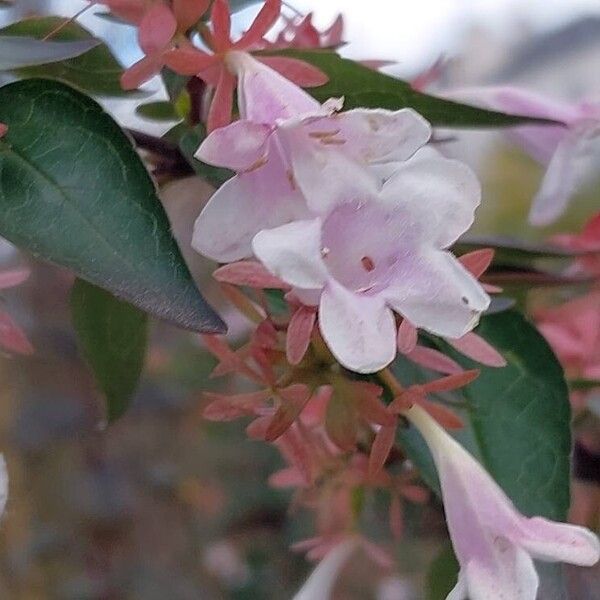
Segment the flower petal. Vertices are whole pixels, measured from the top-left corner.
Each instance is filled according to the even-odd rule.
[[[462,162],[445,158],[431,148],[418,151],[413,158],[398,166],[394,174],[384,185],[381,196],[383,200],[407,213],[407,218],[423,239],[440,248],[446,248],[457,240],[473,223],[475,210],[480,203],[481,197],[480,184],[472,170]]]
[[[314,112],[320,108],[319,103],[299,87],[266,65],[244,52],[230,52],[227,58],[228,66],[235,71],[238,77],[238,103],[241,118],[264,124],[274,124],[279,119],[286,119],[300,114]]]
[[[319,323],[322,334],[331,351],[341,364],[351,370],[361,373],[372,373],[385,367],[394,359],[396,352],[396,329],[393,314],[385,305],[383,298],[379,296],[371,296],[350,292],[334,280],[330,280],[325,288],[321,297],[319,312]]]
[[[260,165],[260,162],[266,160],[267,144],[272,131],[268,125],[264,125],[245,120],[239,120],[227,126],[214,130],[202,143],[195,155],[200,160],[209,164],[227,168],[239,172],[250,170],[256,165]]]
[[[405,161],[413,155],[428,142],[431,135],[431,126],[422,116],[412,109],[403,109],[394,112],[382,109],[354,109],[336,115],[335,122],[340,129],[340,136],[346,140],[351,151],[355,156],[369,163],[381,163],[395,161]]]
[[[397,280],[385,292],[387,304],[410,321],[415,326],[448,338],[460,338],[476,326],[480,315],[489,305],[490,300],[479,284],[450,253],[439,251],[428,251],[403,260],[397,273]]]
[[[534,198],[529,217],[530,222],[537,226],[544,226],[551,223],[563,214],[571,198],[585,182],[593,168],[593,161],[600,148],[600,124],[583,124],[570,130],[559,143],[550,161],[540,189]]]
[[[293,286],[310,289],[321,289],[328,279],[328,272],[321,255],[321,223],[320,219],[296,221],[273,229],[260,231],[254,238],[252,245],[255,255],[276,276]]]
[[[554,522],[540,517],[535,517],[528,519],[523,519],[521,526],[522,531],[513,541],[521,546],[535,558],[546,561],[559,561],[582,566],[591,566],[597,563],[600,558],[600,543],[597,536],[587,529],[570,524]]]
[[[211,198],[202,211],[195,224],[192,245],[196,251],[219,262],[231,262],[252,256],[252,240],[257,233],[265,228],[273,228],[298,218],[305,218],[306,209],[300,194],[291,187],[290,183],[284,175],[276,157],[272,155],[271,161],[259,170],[236,176],[225,183]]]

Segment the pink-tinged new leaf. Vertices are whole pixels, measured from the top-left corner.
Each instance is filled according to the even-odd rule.
[[[211,21],[213,29],[213,42],[215,47],[214,49],[218,51],[226,50],[230,45],[231,23],[231,17],[229,3],[227,0],[214,0],[211,15]]]
[[[368,469],[369,477],[372,478],[380,472],[384,465],[388,457],[395,440],[396,430],[396,424],[380,427],[374,439],[371,449]]]
[[[277,21],[281,12],[281,0],[266,0],[263,6],[249,28],[236,45],[246,49],[251,47],[262,41],[265,35]]]
[[[170,43],[177,30],[177,22],[173,13],[167,5],[161,2],[153,5],[145,14],[139,27],[138,34],[139,44],[146,55],[151,55],[161,51]]]
[[[27,280],[31,273],[30,269],[26,268],[19,268],[10,270],[0,271],[0,289],[5,289],[14,287],[22,283]]]
[[[266,57],[257,57],[259,61],[278,72],[287,79],[302,87],[318,87],[327,83],[329,79],[327,75],[319,69],[301,60],[287,57],[277,56],[272,56]]]
[[[418,338],[418,331],[416,327],[410,323],[407,319],[403,319],[398,329],[397,342],[398,350],[403,354],[408,354],[414,350],[417,344]]]
[[[316,320],[316,311],[312,308],[304,306],[300,306],[293,315],[288,326],[286,341],[286,353],[288,362],[292,365],[297,365],[301,362],[309,347],[312,333]]]
[[[422,504],[428,501],[431,495],[428,489],[418,485],[410,484],[405,484],[400,488],[399,492],[402,496],[411,502],[418,504]]]
[[[214,65],[219,61],[218,57],[204,52],[191,47],[183,47],[170,50],[164,54],[163,58],[167,67],[181,75],[190,76],[194,76]]]
[[[209,133],[218,128],[226,126],[230,123],[233,103],[233,94],[236,82],[235,78],[226,69],[222,69],[217,87],[214,94],[209,111],[207,123],[207,128]]]
[[[0,123],[0,138],[4,137],[8,130],[8,126],[5,124],[4,123]]]
[[[273,415],[268,415],[259,417],[251,422],[246,428],[246,433],[250,439],[260,441],[264,441],[267,429],[269,425]]]
[[[296,425],[292,425],[276,442],[276,444],[282,453],[289,462],[298,469],[305,479],[305,484],[309,486],[312,482],[312,469],[311,460],[306,443],[298,432]]]
[[[186,31],[194,25],[195,25],[208,9],[211,0],[173,0],[173,9],[177,22],[179,30]]]
[[[338,14],[335,20],[329,28],[322,32],[322,43],[323,47],[339,47],[343,42],[343,36],[345,24],[344,23],[344,19],[342,14]]]
[[[26,355],[31,355],[35,350],[23,332],[20,328],[7,313],[0,311],[0,346],[8,352]]]
[[[448,339],[446,340],[450,345],[463,354],[476,361],[487,366],[499,368],[506,366],[507,363],[503,356],[485,340],[477,334],[471,332],[458,339]]]
[[[270,273],[262,264],[255,261],[240,261],[228,264],[218,268],[212,275],[218,282],[254,288],[260,288],[289,289],[289,285],[284,282]]]
[[[595,247],[600,250],[600,212],[595,215],[587,222],[582,231],[580,237],[581,240],[588,243],[593,247]]]
[[[483,248],[485,249],[476,250],[461,256],[459,260],[462,264],[474,277],[479,278],[489,267],[494,257],[495,251],[490,248]]]
[[[413,362],[429,369],[443,373],[452,374],[459,373],[463,371],[462,367],[453,360],[437,350],[417,345],[410,353],[406,354],[406,357]]]

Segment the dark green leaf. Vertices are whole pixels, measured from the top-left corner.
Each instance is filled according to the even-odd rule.
[[[459,570],[459,565],[450,543],[446,543],[438,555],[431,564],[426,580],[426,588],[427,600],[445,600],[450,592],[456,584]]]
[[[31,37],[2,35],[0,39],[0,70],[12,70],[39,65],[44,65],[77,57],[97,46],[100,42],[94,39],[68,42],[42,41]]]
[[[132,303],[143,310],[183,327],[198,331],[223,332],[224,325],[197,290],[170,231],[170,225],[146,169],[128,139],[113,120],[90,98],[59,82],[31,79],[10,84],[0,89],[0,121],[8,124],[8,133],[0,142],[0,235],[40,257],[71,269],[79,276]]]
[[[137,114],[145,118],[158,121],[166,121],[181,120],[174,107],[170,102],[164,101],[158,101],[138,105],[136,109]]]
[[[349,109],[360,107],[396,110],[407,107],[414,108],[434,125],[438,126],[470,128],[511,126],[537,120],[526,117],[518,117],[498,112],[482,109],[417,92],[406,82],[371,69],[351,60],[345,59],[330,51],[308,51],[288,50],[277,54],[298,58],[316,66],[328,75],[329,81],[326,85],[308,90],[318,101],[323,102],[330,98],[345,97],[344,108]]]
[[[586,391],[597,388],[600,388],[600,380],[586,379],[570,379],[568,382],[570,389],[575,390],[579,390]]]
[[[75,22],[71,22],[51,37],[56,43],[65,42],[95,46],[79,56],[42,66],[23,68],[16,70],[17,74],[23,77],[42,77],[54,79],[73,85],[82,90],[94,94],[108,96],[121,96],[129,93],[122,90],[120,84],[120,79],[123,69],[106,46],[94,38],[92,34]],[[27,19],[10,25],[0,30],[2,36],[30,36],[39,40],[63,23],[65,19],[61,17],[36,17]]]
[[[92,369],[98,386],[105,396],[107,405],[107,415],[109,423],[118,418],[125,412],[134,393],[143,367],[147,343],[148,318],[146,314],[128,303],[117,299],[109,293],[82,280],[77,280],[72,290],[71,301],[73,322],[85,357]]]
[[[206,131],[203,125],[200,124],[195,127],[186,131],[180,138],[179,145],[181,152],[197,174],[216,187],[220,186],[235,174],[230,170],[209,165],[196,159],[194,155],[203,140],[206,136]]]

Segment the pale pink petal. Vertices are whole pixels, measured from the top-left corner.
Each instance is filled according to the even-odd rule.
[[[222,283],[227,283],[240,286],[245,286],[255,288],[262,288],[287,289],[289,286],[274,276],[262,265],[254,261],[240,261],[222,266],[213,273],[213,277],[218,281]]]
[[[0,310],[0,346],[7,351],[25,355],[31,355],[35,350],[21,329],[6,312]]]
[[[437,350],[430,348],[417,345],[410,353],[406,354],[406,357],[413,362],[432,370],[442,373],[453,374],[462,372],[462,367],[449,357]]]
[[[406,257],[399,266],[396,275],[396,281],[384,292],[388,305],[403,316],[409,319],[412,324],[440,336],[451,338],[460,338],[477,325],[480,314],[488,308],[490,300],[479,284],[450,253],[439,251],[430,251],[419,256]]]
[[[173,0],[173,10],[180,30],[185,31],[195,25],[208,9],[211,0]]]
[[[303,87],[317,87],[326,84],[329,80],[328,76],[316,67],[301,60],[288,57],[276,56],[261,56],[258,60],[297,85]]]
[[[501,538],[495,538],[494,543],[494,553],[488,563],[474,560],[465,566],[465,575],[468,600],[510,600],[536,600],[539,583],[539,579],[532,560],[526,552]]]
[[[243,120],[238,120],[231,124],[213,131],[208,136],[202,143],[195,155],[198,159],[206,163],[223,167],[240,172],[251,170],[261,166],[267,159],[267,145],[271,132],[271,127]]]
[[[414,350],[417,344],[418,338],[418,331],[416,327],[410,323],[407,319],[403,319],[399,327],[397,337],[397,346],[399,351],[404,354],[408,354]]]
[[[139,42],[142,49],[146,55],[154,54],[163,50],[171,41],[177,30],[177,24],[174,14],[166,4],[160,2],[152,5],[145,14],[139,27],[138,34]]]
[[[371,296],[351,292],[331,279],[322,293],[319,311],[319,325],[323,336],[330,350],[342,365],[351,370],[361,373],[369,373],[377,371],[385,367],[394,359],[396,352],[396,329],[393,315],[380,296]]]
[[[531,223],[538,226],[543,226],[551,223],[563,214],[571,198],[586,181],[593,169],[594,160],[600,149],[600,124],[584,124],[572,128],[558,145],[549,164],[541,186],[533,201],[529,217]]]
[[[332,123],[340,129],[339,136],[347,141],[348,151],[366,163],[381,163],[407,160],[428,142],[431,136],[431,126],[422,116],[412,109],[403,109],[395,112],[382,109],[355,109],[338,114]],[[321,123],[317,122],[316,127]]]
[[[231,262],[252,256],[252,239],[262,229],[276,227],[285,223],[305,216],[305,206],[300,193],[293,189],[277,157],[271,154],[271,158],[265,166],[255,171],[235,176],[219,188],[209,201],[195,223],[192,245],[196,251],[218,262]]]
[[[362,201],[375,197],[378,191],[376,178],[356,159],[340,151],[339,147],[331,142],[332,138],[325,137],[320,138],[310,137],[321,133],[290,124],[284,125],[278,131],[278,137],[283,143],[290,157],[294,181],[302,192],[310,209],[317,213],[327,213],[339,204],[353,200]],[[323,134],[335,134],[336,129],[330,126]],[[351,173],[352,177],[347,176]]]
[[[555,522],[539,517],[522,520],[520,532],[516,532],[512,541],[521,546],[535,558],[546,561],[559,561],[582,566],[592,566],[600,560],[600,542],[595,534],[585,528],[569,524]]]
[[[316,313],[314,309],[302,306],[296,310],[291,319],[288,327],[286,341],[286,353],[288,362],[292,365],[297,365],[301,362],[309,347],[312,333],[316,319]]]
[[[4,512],[8,498],[9,484],[9,480],[7,468],[5,460],[3,455],[0,455],[0,517]]]
[[[207,131],[211,132],[230,123],[233,104],[233,95],[236,83],[234,77],[226,69],[222,69],[218,83],[211,102],[207,120]]]
[[[321,254],[321,219],[313,219],[293,222],[274,229],[260,231],[254,238],[252,244],[255,255],[273,274],[289,284],[300,288],[319,289],[323,287],[329,276]]]
[[[292,600],[325,600],[330,597],[334,585],[343,566],[358,546],[358,540],[354,537],[339,544],[325,556]]]
[[[14,287],[19,285],[28,279],[31,272],[29,268],[24,267],[15,269],[0,271],[0,289],[4,289]]]
[[[269,124],[275,124],[278,119],[284,119],[305,113],[311,113],[320,109],[319,103],[296,85],[272,69],[246,53],[240,52],[233,52],[228,55],[228,64],[236,73],[238,77],[238,104],[241,118],[258,123]]]
[[[142,59],[124,71],[120,79],[121,87],[125,90],[131,90],[136,89],[141,85],[159,73],[163,63],[161,55],[151,55]]]
[[[473,332],[471,332],[458,339],[447,339],[447,342],[461,353],[482,364],[492,367],[504,367],[507,363],[503,356],[492,346],[485,340]]]
[[[416,235],[421,235],[423,240],[439,248],[446,248],[456,241],[473,223],[475,210],[480,203],[481,191],[479,181],[471,169],[462,162],[445,158],[430,148],[418,151],[413,158],[398,166],[383,188],[382,199],[391,206],[396,206],[407,214]]]
[[[262,41],[263,37],[271,28],[275,24],[279,17],[281,12],[281,0],[266,0],[263,6],[249,28],[235,46],[242,48],[248,48]]]

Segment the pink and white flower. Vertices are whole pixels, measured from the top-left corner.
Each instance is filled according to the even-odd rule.
[[[597,172],[597,168],[600,163],[600,103],[582,102],[572,104],[555,101],[528,91],[512,87],[489,87],[460,90],[450,93],[452,97],[512,114],[524,115],[556,121],[565,125],[527,125],[508,130],[507,135],[535,160],[547,168],[539,190],[533,201],[529,217],[531,223],[540,226],[548,225],[562,215],[571,199]]]
[[[539,517],[528,518],[518,512],[508,497],[474,458],[436,423],[420,406],[414,405],[405,415],[420,431],[430,448],[439,474],[447,521],[455,552],[460,564],[459,580],[446,600],[531,600],[535,600],[539,583],[533,560],[558,561],[584,566],[594,565],[600,558],[600,543],[593,533],[582,527],[555,522]]]
[[[259,231],[315,215],[329,206],[329,192],[339,195],[349,176],[380,180],[379,168],[384,165],[406,160],[427,142],[431,133],[429,124],[411,109],[396,111],[357,109],[338,114],[341,102],[332,100],[322,106],[299,87],[244,52],[230,54],[229,60],[238,77],[238,98],[241,120],[213,132],[198,149],[197,157],[207,163],[232,169],[238,173],[214,194],[195,224],[193,246],[199,252],[220,262],[229,262],[250,256],[252,239]]]
[[[471,224],[480,199],[480,189],[476,177],[463,163],[442,157],[433,150],[423,149],[411,159],[396,165],[393,175],[380,186],[376,180],[364,175],[361,169],[335,171],[344,159],[334,156],[331,167],[320,163],[320,157],[307,159],[309,167],[293,169],[298,183],[316,212],[320,204],[325,209],[315,218],[300,220],[257,233],[253,241],[254,253],[272,273],[293,287],[295,295],[306,305],[318,305],[320,330],[334,356],[347,368],[362,373],[375,372],[394,360],[396,349],[396,329],[394,310],[416,326],[449,338],[460,338],[477,324],[480,314],[489,306],[489,298],[476,280],[447,249]]]

